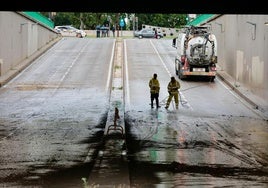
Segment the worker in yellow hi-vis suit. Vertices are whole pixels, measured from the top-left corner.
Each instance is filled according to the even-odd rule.
[[[154,98],[156,101],[156,108],[160,108],[159,103],[159,96],[160,86],[159,82],[157,78],[157,74],[155,72],[153,75],[153,79],[152,77],[149,82],[150,92],[151,104],[151,108],[155,107],[153,106]]]
[[[180,84],[175,78],[175,76],[174,78],[172,75],[171,80],[168,84],[167,88],[168,90],[169,96],[167,100],[165,108],[168,109],[171,101],[173,97],[174,97],[176,109],[178,109],[179,103],[179,91],[178,91],[180,88]]]

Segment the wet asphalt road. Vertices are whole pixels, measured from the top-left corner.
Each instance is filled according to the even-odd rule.
[[[175,49],[171,47],[171,40],[129,39],[124,41],[125,118],[127,153],[130,181],[129,187],[218,187],[224,186],[237,187],[268,187],[268,124],[267,119],[245,102],[228,88],[221,80],[216,78],[214,82],[201,79],[192,79],[181,82],[179,110],[175,110],[172,103],[167,111],[163,107],[167,98],[166,87],[171,75],[174,75],[174,59],[176,54]],[[109,94],[111,83],[111,67],[115,40],[106,38],[90,39],[67,38],[60,41],[25,70],[6,85],[0,89],[0,186],[8,187],[98,187],[89,183],[85,183],[101,146],[106,119],[109,106]],[[162,107],[158,110],[150,108],[148,81],[156,71],[160,82],[160,100]]]

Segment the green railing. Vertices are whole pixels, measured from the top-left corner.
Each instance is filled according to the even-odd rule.
[[[187,25],[199,26],[203,24],[208,22],[210,20],[216,17],[217,16],[219,15],[216,14],[201,14],[198,16],[193,20],[187,23]]]
[[[22,12],[22,13],[36,21],[52,29],[54,28],[54,22],[48,19],[48,18],[37,12]],[[200,14],[193,20],[187,23],[187,25],[190,25],[199,26],[203,24],[208,22],[210,20],[219,15],[216,14]]]
[[[54,28],[54,22],[48,19],[48,18],[37,12],[21,12],[24,14],[34,20],[41,24],[42,24],[52,29]]]

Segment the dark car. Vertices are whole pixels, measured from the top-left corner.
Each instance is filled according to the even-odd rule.
[[[155,34],[155,30],[147,28],[145,28],[138,31],[135,31],[134,33],[134,37],[137,37],[141,39],[142,38],[156,38],[158,39],[163,38],[163,33],[159,32],[158,31],[156,36]]]

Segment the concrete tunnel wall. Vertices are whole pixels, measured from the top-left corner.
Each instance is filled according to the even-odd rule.
[[[234,85],[238,87],[242,84],[250,90],[251,92],[265,101],[268,101],[268,52],[267,54],[268,46],[268,15],[256,15],[228,14],[223,14],[219,15],[215,14],[212,18],[208,20],[206,19],[193,25],[209,26],[211,28],[211,32],[217,37],[217,46],[218,64],[220,68],[228,73],[235,81]],[[179,30],[178,28],[166,28],[148,25],[143,25],[146,27],[156,28],[160,31],[166,33],[166,36],[172,36],[177,37]]]
[[[1,43],[0,50],[0,77],[6,75],[11,70],[15,67],[19,65],[22,61],[26,60],[45,46],[52,42],[60,36],[51,29],[45,26],[38,24],[34,21],[20,13],[16,12],[2,11],[0,14],[0,39]]]
[[[240,84],[244,84],[253,93],[268,102],[268,39],[268,25],[264,24],[268,22],[268,15],[231,15],[225,14],[227,15],[222,15],[213,20],[208,23],[211,27],[212,31],[217,37],[218,53],[218,65],[225,71],[235,79],[238,88]]]

